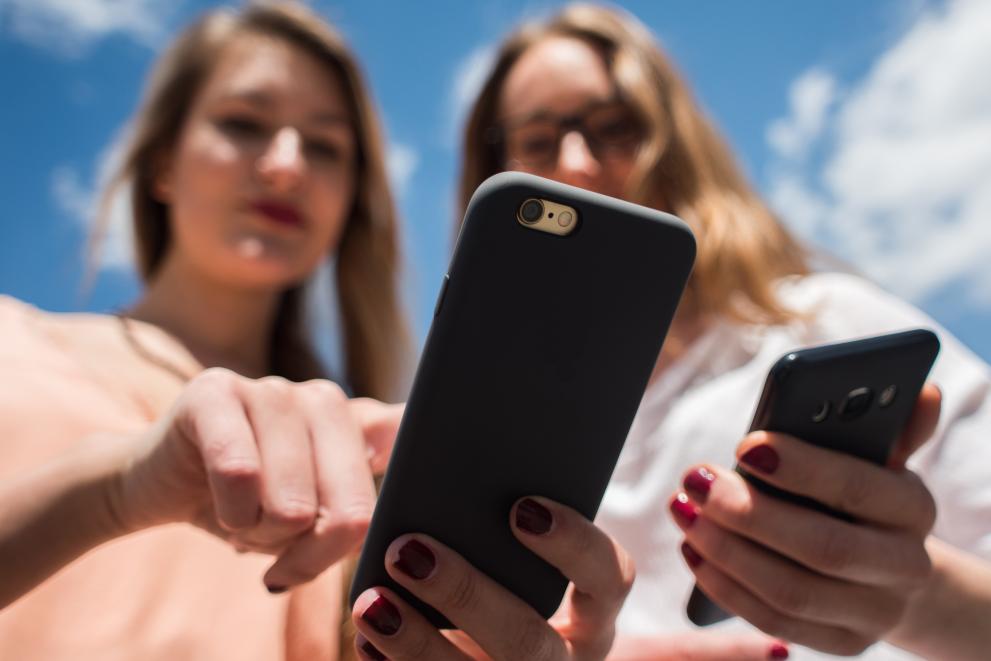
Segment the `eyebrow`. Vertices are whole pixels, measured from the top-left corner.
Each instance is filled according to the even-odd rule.
[[[266,109],[272,108],[275,104],[271,95],[265,92],[248,90],[241,92],[237,91],[226,93],[218,97],[218,101],[240,101]],[[326,112],[322,111],[313,114],[308,119],[315,124],[324,125],[342,125],[351,126],[352,122],[347,115],[337,112]]]
[[[545,120],[549,119],[554,120],[567,119],[583,115],[594,109],[622,102],[621,96],[615,94],[607,98],[595,99],[589,101],[575,111],[566,115],[551,112],[545,109],[540,109],[528,114],[514,117],[512,116],[503,118],[500,122],[508,127],[519,126],[537,120]]]

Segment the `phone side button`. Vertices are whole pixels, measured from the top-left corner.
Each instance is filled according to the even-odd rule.
[[[436,318],[442,308],[444,300],[445,299],[449,281],[449,275],[445,273],[435,306],[433,316]]]

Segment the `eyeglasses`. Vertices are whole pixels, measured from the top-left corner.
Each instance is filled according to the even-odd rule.
[[[642,142],[644,134],[643,124],[631,107],[621,101],[613,100],[594,105],[579,113],[567,116],[538,115],[515,123],[509,123],[495,130],[495,139],[502,144],[506,161],[516,163],[524,167],[534,168],[551,167],[557,161],[562,140],[568,132],[579,131],[597,160],[613,155],[627,155],[635,152]]]

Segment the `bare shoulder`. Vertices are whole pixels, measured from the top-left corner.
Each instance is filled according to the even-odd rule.
[[[114,332],[117,320],[111,315],[87,313],[59,313],[47,312],[27,303],[8,296],[0,296],[0,335],[4,339],[0,343],[0,350],[6,359],[29,359],[36,363],[48,364],[51,360],[80,352],[96,351],[104,353],[120,343]]]

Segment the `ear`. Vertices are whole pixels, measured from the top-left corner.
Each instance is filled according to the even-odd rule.
[[[170,204],[172,200],[173,186],[173,178],[172,157],[170,153],[164,151],[153,158],[151,187],[150,194],[154,199],[163,204]]]

